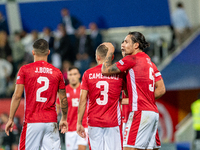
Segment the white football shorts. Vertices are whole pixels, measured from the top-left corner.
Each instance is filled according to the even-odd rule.
[[[61,147],[59,133],[57,123],[51,122],[53,123],[24,123],[20,138],[19,149],[20,150],[40,150],[38,149],[44,150],[48,150],[52,149],[61,150]]]
[[[83,138],[78,135],[76,131],[69,131],[66,133],[65,134],[65,141],[66,149],[69,150],[73,150],[78,149],[78,146],[81,145],[87,146],[88,144],[88,128],[85,128],[86,136],[86,138]]]
[[[159,116],[159,114],[155,112],[151,111],[134,111],[136,112],[132,112],[129,114],[129,118],[127,123],[126,126],[123,139],[123,147],[137,148],[140,149],[149,149],[160,148],[160,145],[157,143],[159,139],[158,133],[156,134],[158,126]]]
[[[91,146],[91,150],[122,150],[122,132],[120,126],[112,127],[96,127],[88,126],[88,131],[90,146]]]

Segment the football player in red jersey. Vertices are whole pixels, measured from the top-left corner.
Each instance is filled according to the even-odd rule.
[[[109,49],[102,68],[102,73],[105,75],[110,75],[126,71],[127,88],[128,92],[129,102],[129,106],[130,112],[128,121],[125,130],[124,139],[123,144],[124,150],[134,150],[143,149],[150,150],[154,148],[154,144],[156,141],[156,135],[158,124],[159,115],[157,107],[155,103],[155,97],[156,93],[155,84],[155,74],[151,60],[148,55],[147,55],[142,51],[150,45],[146,41],[144,36],[139,32],[130,32],[125,38],[121,46],[122,51],[126,56],[116,63],[112,65],[112,58],[115,49],[111,43],[102,43]]]
[[[39,39],[33,43],[33,49],[32,53],[34,57],[34,62],[21,67],[18,73],[17,78],[15,90],[12,99],[10,109],[9,121],[6,125],[5,131],[8,136],[9,134],[9,130],[12,131],[14,122],[13,123],[13,119],[19,105],[23,92],[24,90],[25,96],[25,111],[23,128],[21,133],[19,147],[20,150],[24,150],[47,149],[61,149],[59,134],[57,124],[57,116],[55,108],[55,104],[57,93],[57,91],[61,102],[62,117],[59,125],[59,129],[61,129],[61,133],[67,132],[67,120],[68,104],[66,96],[65,86],[62,74],[60,70],[47,62],[47,57],[50,52],[48,42],[43,39]]]
[[[79,106],[78,111],[77,132],[80,136],[85,137],[85,133],[84,128],[82,125],[82,119],[86,106],[87,100],[87,96],[89,100],[88,113],[88,128],[89,140],[92,150],[122,150],[122,143],[121,120],[121,112],[119,99],[121,91],[123,87],[124,79],[124,73],[115,74],[111,76],[102,76],[101,71],[102,64],[104,60],[108,50],[106,46],[100,45],[96,51],[96,60],[98,64],[97,66],[89,69],[85,72],[82,79],[81,92]]]
[[[83,138],[78,135],[76,131],[77,117],[79,100],[80,96],[80,89],[81,85],[80,82],[80,78],[81,76],[78,68],[73,66],[68,68],[68,77],[69,83],[66,87],[66,92],[68,103],[68,111],[71,113],[68,113],[67,119],[68,127],[68,131],[69,132],[65,133],[65,143],[67,150],[76,150],[74,149],[82,150],[86,150],[86,147],[88,143],[88,136],[85,137],[87,138]],[[87,134],[87,112],[85,112],[83,120],[83,127],[84,127],[86,131],[86,136]],[[57,105],[60,105],[59,99],[57,99]]]

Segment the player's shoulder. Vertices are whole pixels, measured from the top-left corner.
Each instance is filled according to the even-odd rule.
[[[130,62],[131,60],[131,62],[136,60],[137,56],[136,58],[136,55],[128,55],[124,57],[119,61],[120,64],[124,64],[124,61],[126,61]]]
[[[62,74],[62,73],[59,68],[57,68],[51,64],[49,63],[47,63],[47,67],[52,69],[54,71],[60,74]]]

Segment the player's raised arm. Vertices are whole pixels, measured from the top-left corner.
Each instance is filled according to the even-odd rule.
[[[6,133],[9,137],[9,131],[12,132],[14,123],[14,116],[17,110],[20,103],[21,97],[23,93],[24,87],[24,85],[22,84],[16,84],[15,90],[13,95],[12,98],[11,102],[10,111],[9,119],[6,125],[5,130]]]
[[[65,134],[63,133],[67,132],[68,128],[68,125],[66,120],[67,120],[68,107],[68,103],[66,95],[66,90],[64,89],[59,89],[58,95],[60,100],[60,104],[62,116],[61,119],[59,126],[59,130],[61,130],[61,133]]]
[[[87,100],[87,96],[88,92],[89,91],[85,90],[82,89],[81,91],[79,104],[78,109],[78,114],[77,127],[77,131],[78,135],[82,137],[83,138],[87,137],[86,136],[84,127],[82,126],[82,122],[83,116],[85,112]]]
[[[112,64],[112,60],[114,55],[114,50],[115,52],[114,46],[110,43],[106,42],[101,45],[105,45],[108,49],[108,51],[102,67],[102,71],[101,69],[103,75],[109,75],[118,73],[122,72],[116,67],[116,64]]]

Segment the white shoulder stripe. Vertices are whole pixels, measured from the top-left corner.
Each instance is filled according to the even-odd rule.
[[[162,73],[158,72],[154,75],[157,77],[161,75],[161,74]]]
[[[124,62],[121,60],[118,62],[122,65],[124,65]]]

